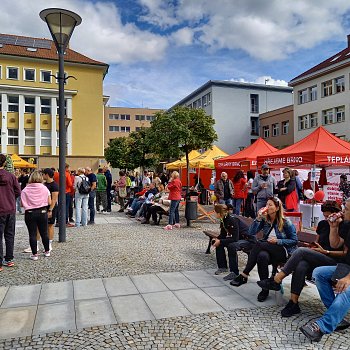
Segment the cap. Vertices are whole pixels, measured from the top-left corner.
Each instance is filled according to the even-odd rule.
[[[262,169],[269,169],[269,166],[267,164],[263,164],[261,168]]]
[[[54,174],[53,170],[50,168],[46,168],[43,170],[43,174],[47,174],[50,178],[53,178]]]

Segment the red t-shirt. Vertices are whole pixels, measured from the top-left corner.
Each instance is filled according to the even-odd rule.
[[[168,186],[167,186],[170,192],[169,195],[168,199],[171,200],[181,200],[182,182],[177,178],[168,183]]]
[[[242,178],[238,181],[233,183],[234,187],[234,198],[239,199],[245,199],[247,195],[247,190],[245,186],[245,185],[247,181],[245,178]]]

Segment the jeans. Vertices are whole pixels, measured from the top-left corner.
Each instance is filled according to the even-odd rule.
[[[88,206],[89,196],[90,195],[86,194],[75,193],[76,216],[76,226],[79,227],[80,225],[85,226],[87,225],[87,216]]]
[[[137,199],[135,200],[134,200],[131,206],[132,210],[131,211],[132,216],[135,216],[141,207],[144,202],[145,201]]]
[[[233,205],[233,201],[232,198],[228,198],[230,199],[219,199],[219,204],[223,204],[228,205],[228,204]]]
[[[225,247],[227,248],[229,261],[229,266],[230,272],[234,272],[237,276],[239,274],[238,261],[237,251],[245,250],[249,250],[253,247],[254,243],[252,243],[246,240],[238,240],[237,242],[233,242],[228,240],[223,239],[220,240],[220,244],[216,249],[216,257],[218,268],[227,269],[227,264],[225,251]]]
[[[243,199],[241,198],[234,198],[233,201],[233,205],[235,212],[233,212],[237,215],[240,215],[241,204],[242,204]]]
[[[169,212],[169,225],[171,225],[178,224],[180,220],[179,219],[179,208],[180,200],[171,200],[171,202]]]
[[[21,198],[20,196],[16,198],[16,208],[17,212],[22,213],[21,204]]]
[[[48,227],[48,221],[47,212],[46,208],[39,208],[37,209],[32,209],[25,211],[25,221],[29,234],[29,239],[32,252],[33,255],[37,254],[37,241],[36,237],[37,231],[38,229],[41,236],[45,251],[49,251]]]
[[[15,228],[16,218],[16,214],[10,214],[6,215],[1,215],[0,218],[0,266],[2,266],[3,257],[6,261],[10,261],[14,258],[13,254],[14,246]],[[4,237],[6,249],[6,254],[4,258],[3,254],[3,239]]]
[[[71,198],[72,198],[70,194],[71,193],[66,193],[66,223],[68,223],[69,217],[69,211],[71,203]]]
[[[305,283],[305,277],[317,267],[322,266],[332,266],[337,264],[336,260],[330,257],[318,252],[312,250],[308,248],[300,247],[293,253],[285,265],[280,269],[287,275],[293,273],[292,277],[291,286],[291,293],[298,295],[300,295]]]
[[[249,255],[247,263],[245,268],[243,272],[247,275],[251,272],[257,263],[258,273],[261,280],[267,279],[269,275],[269,271],[268,266],[270,264],[284,263],[287,259],[287,254],[285,249],[283,246],[266,242],[262,242],[258,241],[253,247]]]
[[[88,206],[88,207],[90,211],[90,222],[94,222],[95,216],[95,205],[96,191],[92,191],[89,193]]]
[[[327,309],[326,313],[322,317],[316,321],[321,331],[326,334],[332,333],[336,328],[338,324],[342,321],[347,314],[350,309],[350,286],[343,292],[335,296],[332,286],[331,278],[337,266],[322,266],[324,267],[319,267],[314,270],[313,274],[320,297],[322,301]]]

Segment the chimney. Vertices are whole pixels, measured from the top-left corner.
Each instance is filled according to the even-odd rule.
[[[350,48],[350,34],[348,35],[347,36],[348,48]]]

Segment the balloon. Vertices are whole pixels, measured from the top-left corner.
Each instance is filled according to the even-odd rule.
[[[215,194],[214,193],[211,197],[211,201],[214,202],[218,201],[217,200],[217,198]]]
[[[312,190],[308,189],[304,191],[304,194],[307,199],[313,199],[314,197],[314,192]]]
[[[324,200],[325,194],[324,192],[320,190],[321,191],[317,191],[314,195],[314,199],[319,202],[322,202]]]

